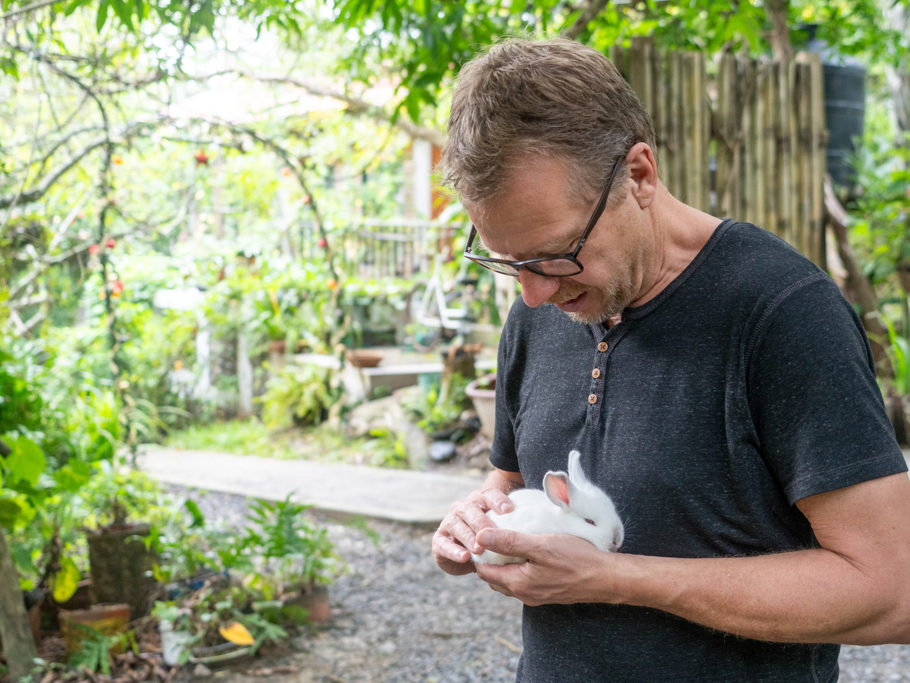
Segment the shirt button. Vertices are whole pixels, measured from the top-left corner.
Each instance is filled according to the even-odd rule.
[[[597,395],[592,393],[588,396],[588,400],[589,404],[596,404],[598,399],[597,400]]]
[[[607,351],[609,345],[605,342],[600,342],[597,347],[598,351],[603,352]]]
[[[600,377],[601,373],[600,369],[598,368],[594,368],[591,373],[592,377],[596,379]]]

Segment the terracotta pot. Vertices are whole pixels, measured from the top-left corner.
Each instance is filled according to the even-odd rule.
[[[306,590],[292,595],[286,596],[282,599],[283,606],[294,606],[302,608],[308,612],[309,618],[313,623],[320,623],[329,619],[331,615],[331,608],[329,598],[329,590],[327,586],[321,585],[316,585]]]
[[[383,356],[382,351],[366,349],[351,349],[346,352],[346,357],[349,363],[356,367],[369,368],[378,366],[382,360]]]
[[[466,395],[471,399],[481,424],[481,433],[492,441],[495,422],[495,374],[489,374],[478,378],[469,383],[465,390]]]
[[[72,653],[78,650],[82,642],[88,635],[76,625],[88,627],[109,636],[125,632],[130,620],[130,606],[125,603],[103,603],[81,610],[60,610],[60,624],[66,646],[67,652]]]

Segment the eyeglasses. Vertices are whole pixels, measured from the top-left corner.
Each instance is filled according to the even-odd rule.
[[[523,268],[536,274],[548,277],[567,277],[583,272],[583,266],[577,258],[589,235],[603,213],[614,178],[624,156],[619,156],[614,163],[605,188],[574,250],[570,253],[538,257],[524,260],[511,260],[479,255],[472,253],[472,245],[477,233],[473,223],[468,241],[463,253],[464,257],[494,272],[516,277]]]

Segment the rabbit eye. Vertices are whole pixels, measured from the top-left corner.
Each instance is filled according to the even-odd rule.
[[[589,524],[593,526],[596,526],[596,523],[591,519],[586,518],[584,521]]]

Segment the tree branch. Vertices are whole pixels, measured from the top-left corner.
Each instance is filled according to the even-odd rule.
[[[46,175],[38,186],[14,196],[0,197],[0,209],[9,208],[15,204],[35,202],[45,195],[57,181],[93,151],[107,145],[110,140],[109,136],[105,135],[91,141],[73,156],[57,166]],[[142,128],[157,123],[149,121],[131,123],[116,137],[121,138],[129,138]]]
[[[824,199],[826,219],[835,237],[839,254],[846,273],[845,296],[859,308],[859,314],[869,337],[876,363],[881,370],[891,374],[891,369],[882,341],[887,339],[887,330],[882,321],[876,297],[849,240],[846,211],[836,196],[830,177],[826,175],[824,187]]]
[[[236,75],[263,83],[275,83],[289,85],[302,89],[313,95],[331,98],[344,103],[350,113],[366,115],[374,119],[390,122],[392,117],[384,108],[338,90],[293,78],[285,76],[268,76],[237,70],[224,70],[200,76],[189,76],[193,80],[205,81],[219,75]],[[445,132],[435,129],[418,125],[400,115],[395,121],[393,125],[406,133],[412,138],[425,140],[437,146],[444,146],[446,138]],[[605,3],[609,0],[601,0]]]
[[[584,32],[591,21],[606,8],[610,0],[588,0],[580,6],[580,14],[569,28],[561,32],[561,36],[570,39],[576,39],[580,34]]]
[[[61,3],[64,0],[41,0],[26,6],[10,10],[0,15],[0,20],[6,20],[18,15],[26,13],[52,5]]]

